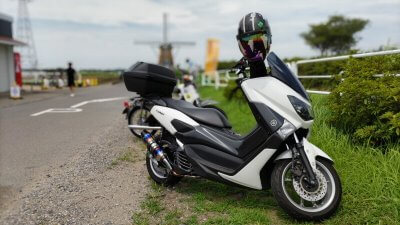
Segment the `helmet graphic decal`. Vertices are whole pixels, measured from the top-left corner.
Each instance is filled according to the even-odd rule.
[[[246,58],[250,61],[264,60],[266,56],[269,51],[271,42],[271,34],[269,25],[267,20],[264,19],[261,14],[253,12],[244,16],[239,23],[238,33],[236,37],[238,41],[239,48],[245,58]]]

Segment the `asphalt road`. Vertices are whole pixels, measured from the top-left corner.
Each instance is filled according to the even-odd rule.
[[[61,165],[77,152],[74,152],[106,128],[113,125],[116,117],[122,117],[122,99],[82,104],[78,107],[82,112],[46,113],[36,116],[30,115],[52,108],[68,108],[74,105],[87,101],[110,98],[127,97],[134,95],[128,92],[123,84],[116,85],[104,85],[96,87],[78,89],[75,97],[70,97],[67,90],[61,90],[58,94],[33,101],[27,101],[22,104],[13,105],[0,108],[0,201],[2,194],[12,191],[18,191],[26,185],[40,172]]]

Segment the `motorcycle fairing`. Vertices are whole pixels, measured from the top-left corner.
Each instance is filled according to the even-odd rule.
[[[304,138],[303,141],[304,149],[307,157],[310,163],[313,170],[316,170],[316,157],[321,157],[327,159],[332,162],[333,162],[333,159],[331,158],[324,152],[319,148],[313,144],[308,141],[308,140]],[[289,150],[287,150],[283,152],[278,156],[276,157],[274,161],[285,159],[291,159],[292,157],[292,152]]]
[[[185,114],[177,110],[162,106],[157,105],[152,107],[150,112],[160,123],[164,127],[172,134],[176,136],[177,140],[184,145],[184,150],[192,164],[194,172],[197,174],[214,180],[242,185],[240,178],[241,174],[245,174],[248,169],[254,167],[255,163],[259,165],[261,159],[264,159],[263,167],[269,158],[267,159],[265,150],[268,149],[268,155],[273,155],[279,147],[283,141],[277,133],[270,130],[265,129],[265,126],[255,128],[251,133],[244,137],[239,136],[225,132],[220,128],[215,128],[200,124]],[[261,179],[258,172],[256,173],[257,181],[252,178],[253,182],[245,187],[260,188]],[[257,114],[279,119],[278,115],[271,110],[262,111]],[[246,165],[253,165],[246,168],[245,170]],[[263,151],[262,155],[258,156]]]
[[[191,126],[199,126],[199,124],[195,121],[186,115],[179,111],[174,109],[162,106],[161,106],[156,105],[151,108],[150,112],[157,120],[166,129],[173,135],[177,132],[175,128],[172,124],[171,122],[175,119],[176,119],[185,123]]]
[[[219,175],[223,178],[238,184],[248,187],[260,190],[262,189],[262,184],[260,176],[260,173],[262,169],[265,165],[267,161],[271,158],[277,149],[265,149],[261,152],[252,160],[236,174],[231,176],[218,172]]]
[[[216,138],[216,130],[208,127],[200,126],[189,129],[189,125],[179,124],[176,120],[171,123],[177,126],[175,135],[179,143],[183,143],[184,150],[193,166],[195,174],[215,180],[224,182],[228,182],[238,184],[244,186],[258,189],[265,186],[260,186],[262,180],[259,174],[262,168],[267,164],[268,160],[271,156],[276,157],[275,152],[280,152],[279,147],[283,141],[277,133],[262,137],[255,135],[262,142],[256,146],[247,144],[243,146],[249,149],[240,149],[238,150],[248,152],[240,158],[240,154],[233,154],[233,151],[237,151],[233,145],[234,142],[225,140],[220,144],[221,137]],[[242,185],[246,182],[240,180],[243,175],[249,173],[248,168],[254,168],[255,165],[260,168],[251,179],[253,181],[248,185]],[[243,142],[252,139],[255,137],[244,137]],[[225,150],[220,150],[224,146]],[[262,129],[257,127],[255,130]],[[259,130],[254,133],[261,132]],[[269,162],[273,163],[273,159]],[[265,156],[270,155],[269,158]],[[260,162],[264,159],[263,163]]]
[[[250,109],[251,109],[253,113],[258,124],[262,125],[265,129],[267,129],[269,134],[273,133],[279,129],[283,124],[284,122],[284,118],[267,106],[265,104],[256,102],[249,102]]]
[[[226,131],[202,125],[203,126],[193,127],[181,121],[177,120],[173,120],[172,123],[175,127],[178,132],[175,134],[178,139],[187,145],[190,144],[196,144],[205,145],[231,155],[241,158],[245,158],[254,149],[262,144],[268,136],[269,133],[262,128],[263,127],[258,126],[251,132],[247,135],[243,137],[235,134],[230,133]]]
[[[287,85],[292,89],[302,96],[302,97],[308,101],[309,101],[309,97],[306,91],[303,86],[299,80],[291,71],[285,64],[274,52],[270,52],[267,57],[267,60],[269,65],[271,69],[271,76],[281,81]]]
[[[195,174],[217,181],[228,183],[259,189],[261,187],[258,184],[262,183],[262,189],[268,185],[269,175],[271,171],[267,171],[267,176],[263,177],[260,177],[260,172],[265,168],[271,169],[270,164],[273,164],[273,160],[267,161],[271,158],[275,157],[282,151],[279,147],[283,140],[275,133],[268,138],[263,144],[256,148],[245,158],[239,158],[225,153],[213,148],[203,145],[184,145],[184,149],[193,167]],[[262,167],[252,175],[252,182],[248,185],[244,185],[245,181],[241,181],[242,174],[248,174],[249,168],[254,168],[255,165]],[[270,155],[269,158],[265,156]]]
[[[226,118],[222,113],[215,109],[207,108],[201,108],[197,107],[192,104],[185,101],[172,99],[173,98],[162,98],[162,100],[166,103],[168,107],[175,109],[185,114],[194,120],[198,122],[206,125],[213,126],[221,128],[230,128],[232,127],[229,122]]]
[[[251,105],[257,105],[258,111],[261,111],[262,108],[268,108],[276,114],[285,119],[295,126],[297,129],[300,128],[308,129],[312,124],[314,120],[305,121],[300,117],[294,109],[292,104],[289,100],[288,95],[296,97],[303,101],[307,104],[310,104],[308,100],[281,81],[273,77],[259,77],[261,78],[248,79],[242,82],[241,85],[242,89]]]

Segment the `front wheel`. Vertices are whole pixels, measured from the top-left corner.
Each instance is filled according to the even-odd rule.
[[[320,159],[316,159],[316,166],[317,168],[316,175],[318,183],[314,188],[307,185],[306,176],[295,176],[292,172],[292,160],[281,160],[276,163],[271,178],[272,192],[278,203],[288,214],[297,219],[320,221],[330,217],[337,209],[341,200],[342,189],[341,188],[341,183],[338,175],[331,163],[326,160]]]

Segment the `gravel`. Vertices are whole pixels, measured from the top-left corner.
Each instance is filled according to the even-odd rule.
[[[143,147],[140,143],[126,128],[126,121],[120,118],[115,120],[115,126],[109,128],[101,135],[90,141],[75,152],[79,152],[67,162],[43,173],[32,182],[30,186],[24,188],[22,192],[3,210],[0,216],[0,224],[127,224],[132,223],[131,218],[134,211],[138,210],[142,201],[150,189],[150,184],[143,159],[144,151]],[[137,159],[132,162],[121,161],[117,158],[128,151],[132,151]]]

